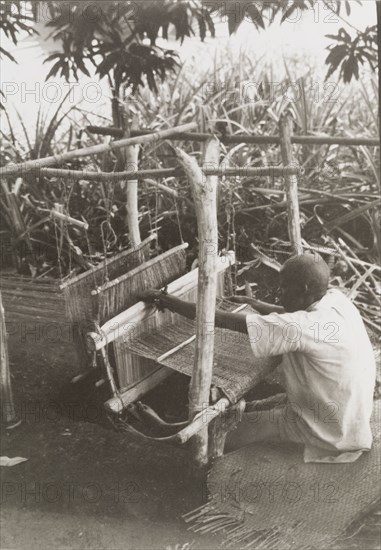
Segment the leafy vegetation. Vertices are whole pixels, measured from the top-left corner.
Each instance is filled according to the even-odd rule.
[[[52,29],[51,35],[59,47],[58,51],[47,57],[46,62],[54,62],[46,77],[61,76],[68,81],[71,76],[78,80],[80,73],[89,76],[92,68],[100,78],[107,77],[113,96],[112,102],[113,122],[119,127],[123,122],[119,109],[123,89],[130,88],[134,94],[138,87],[146,85],[157,93],[157,82],[164,79],[178,67],[177,52],[157,46],[158,37],[167,39],[171,31],[177,40],[197,34],[203,41],[208,34],[215,36],[215,19],[226,19],[230,34],[237,32],[243,21],[248,18],[252,21],[254,31],[264,29],[280,17],[282,22],[292,19],[295,15],[316,8],[316,0],[283,0],[276,2],[263,1],[211,2],[176,0],[152,0],[136,3],[103,0],[96,3],[86,0],[65,3],[49,0],[45,2],[30,2],[30,12],[26,13],[25,2],[18,0],[11,2],[0,0],[0,30],[17,45],[19,32],[34,33],[33,21],[38,18],[43,7],[49,16],[47,25]],[[350,82],[353,77],[359,79],[359,65],[368,62],[374,71],[377,63],[377,26],[372,26],[361,32],[357,30],[353,37],[342,27],[336,35],[328,35],[333,41],[326,62],[328,66],[327,79],[337,70],[345,82]],[[348,17],[351,11],[351,6],[349,1],[323,1],[325,9],[340,16],[344,6]],[[16,61],[6,49],[0,47],[0,54]]]
[[[95,21],[93,28],[74,29],[53,24],[56,39],[66,43],[67,55],[57,54],[51,73],[59,72],[63,75],[85,73],[93,66],[98,75],[108,77],[115,94],[111,120],[106,121],[95,113],[90,114],[69,109],[62,103],[49,119],[40,112],[35,132],[25,128],[22,119],[7,112],[9,131],[2,134],[1,165],[37,158],[100,142],[99,138],[86,130],[89,124],[114,125],[125,115],[119,93],[128,85],[133,93],[133,112],[140,128],[164,128],[191,121],[198,117],[200,129],[230,133],[277,134],[279,116],[287,110],[294,116],[294,134],[323,134],[376,137],[378,133],[378,120],[374,109],[379,91],[375,74],[345,87],[340,81],[315,89],[320,77],[316,67],[306,67],[305,59],[284,63],[280,85],[280,66],[275,70],[241,51],[237,57],[226,48],[205,71],[198,63],[178,68],[175,55],[157,47],[156,40],[160,33],[165,36],[173,25],[179,39],[194,32],[190,23],[196,18],[201,39],[214,29],[212,15],[204,26],[195,7],[190,14],[188,2],[165,2],[154,18],[151,11],[126,34],[122,17],[111,12],[103,22]],[[22,178],[10,179],[2,184],[0,203],[2,215],[3,268],[13,264],[21,274],[64,277],[84,270],[130,245],[125,222],[125,185],[95,181],[67,181],[28,174]],[[305,170],[299,181],[302,236],[307,246],[326,250],[337,283],[358,296],[359,307],[365,308],[369,295],[375,308],[379,308],[379,272],[371,273],[371,291],[356,282],[378,258],[381,243],[378,201],[380,185],[379,150],[375,147],[357,147],[300,145],[294,147],[295,158]],[[258,250],[262,256],[283,261],[289,252],[285,201],[282,178],[224,178],[220,179],[218,198],[219,248],[235,248],[240,263],[237,272],[239,285],[253,265],[258,265]],[[168,248],[184,240],[190,242],[190,263],[197,255],[197,236],[193,206],[187,183],[183,178],[163,178],[158,181],[146,180],[139,185],[139,212],[142,237],[154,230],[159,230],[161,248]],[[239,144],[231,147],[222,146],[221,163],[232,166],[267,166],[281,163],[278,146]],[[335,66],[329,78],[339,69],[345,81],[349,80],[351,70],[344,63],[349,54],[355,59],[362,50],[363,60],[374,61],[363,53],[374,46],[370,30],[354,45],[346,34],[341,33],[345,50],[339,55],[334,45],[330,50]],[[175,167],[173,151],[168,141],[142,147],[139,162],[141,168]],[[68,168],[101,171],[114,171],[119,159],[108,154],[75,161]],[[50,214],[58,203],[65,214],[89,224],[87,232],[76,225],[58,223]],[[185,142],[181,146],[201,161],[201,144]],[[270,273],[260,281],[264,299],[273,291]],[[265,8],[250,12],[258,28],[263,28]],[[229,21],[230,32],[237,31],[239,21]],[[143,3],[146,10],[158,9],[157,3]],[[273,6],[266,19],[275,17],[277,8]],[[373,324],[373,311],[363,312]],[[102,33],[103,38],[93,42],[94,33]],[[82,52],[77,37],[82,39]]]

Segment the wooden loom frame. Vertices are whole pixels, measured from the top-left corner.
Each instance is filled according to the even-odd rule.
[[[230,168],[218,169],[218,155],[213,158],[215,168],[204,169],[204,175],[207,179],[220,175],[232,176],[261,175],[281,175],[285,177],[288,211],[290,241],[294,252],[301,253],[299,219],[296,176],[302,170],[293,162],[291,143],[320,144],[366,145],[375,146],[379,145],[379,140],[362,138],[344,138],[328,136],[291,136],[291,121],[286,117],[282,117],[279,124],[280,136],[221,136],[221,140],[227,143],[280,143],[284,167],[238,168]],[[115,173],[96,173],[46,167],[84,156],[154,141],[158,139],[190,139],[203,142],[211,138],[210,134],[192,132],[197,128],[196,122],[177,127],[153,133],[141,132],[131,132],[131,137],[106,145],[93,146],[44,159],[6,166],[0,169],[1,176],[5,177],[33,172],[38,176],[55,176],[70,179],[86,178],[105,181],[132,180],[140,180],[147,177],[187,174],[186,159],[182,159],[182,170],[174,169],[143,170]],[[207,421],[198,414],[193,417],[187,427],[170,439],[182,443],[194,436],[198,441],[194,454],[197,463],[202,466],[208,460],[206,424],[223,412],[229,404],[225,398],[205,409]],[[147,306],[137,304],[130,309],[115,317],[102,326],[102,335],[90,333],[88,339],[90,349],[101,350],[108,376],[110,372],[107,356],[104,351],[112,336],[109,331],[111,324],[117,319],[121,322],[133,316],[135,320],[147,310]],[[125,397],[125,401],[137,398],[150,387],[154,387],[160,381],[165,378],[165,371],[158,369],[158,373],[153,373],[151,380],[137,387]],[[202,391],[205,399],[205,391],[210,389],[210,372],[206,373],[201,366],[197,374],[202,376],[206,374],[209,379],[201,383],[196,390]],[[108,407],[112,410],[120,397],[118,390],[109,375],[110,384],[115,397],[108,402]],[[119,129],[106,129],[103,133],[120,137]],[[195,278],[195,272],[180,278],[177,283]],[[205,275],[205,269],[211,273],[212,264],[205,267],[202,260],[200,265]],[[214,351],[209,349],[207,353],[209,364]],[[176,286],[170,286],[169,291],[176,293]],[[212,291],[208,299],[214,296]],[[210,371],[210,366],[206,370]]]
[[[217,263],[216,250],[211,254],[206,251],[206,243],[217,244],[217,223],[216,192],[218,182],[214,171],[201,170],[195,160],[177,149],[178,159],[191,184],[199,229],[199,259],[200,267],[198,274],[190,273],[185,279],[194,286],[196,275],[198,280],[195,358],[189,393],[189,424],[182,430],[173,436],[164,439],[182,443],[192,438],[192,453],[195,464],[201,467],[206,465],[213,454],[222,454],[224,439],[221,428],[214,421],[213,428],[209,430],[208,426],[211,421],[225,414],[230,404],[228,399],[224,398],[210,405],[210,391],[213,365],[214,335],[209,338],[205,337],[204,327],[214,325],[216,291],[217,287],[217,272],[221,271],[221,262]],[[165,378],[170,373],[169,369],[160,368],[153,371],[146,379],[119,393],[113,377],[107,353],[107,346],[119,339],[121,333],[123,338],[128,338],[135,329],[155,313],[145,305],[138,304],[103,325],[99,332],[88,334],[89,349],[101,352],[114,397],[105,404],[111,412],[119,413],[132,402]],[[288,213],[292,218],[289,227],[294,252],[301,254],[298,204],[297,199],[297,182],[294,170],[286,172],[287,199],[293,203]],[[280,125],[282,156],[288,165],[292,163],[292,155],[290,141],[290,121],[283,119]],[[205,166],[218,166],[219,156],[219,141],[212,137],[206,144],[204,155]],[[171,294],[184,296],[184,277],[170,287]],[[187,345],[194,338],[190,338],[181,345]]]

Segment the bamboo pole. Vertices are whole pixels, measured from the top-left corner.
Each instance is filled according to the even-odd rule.
[[[342,258],[340,254],[335,249],[323,246],[314,246],[307,243],[303,241],[303,247],[309,250],[315,251],[321,254],[332,255],[338,258]],[[381,267],[376,264],[372,264],[368,262],[353,258],[351,258],[351,262],[356,265],[362,266],[364,268],[372,267],[375,266],[375,271],[381,272]]]
[[[58,177],[63,179],[78,180],[119,182],[121,179],[128,180],[142,180],[151,177],[179,177],[184,175],[184,171],[180,167],[172,168],[149,169],[134,171],[110,172],[99,172],[84,170],[74,170],[54,168],[40,168],[37,173],[34,167],[27,169],[27,172],[31,172],[40,177]],[[237,176],[242,177],[268,176],[270,177],[292,175],[303,173],[303,169],[296,164],[293,166],[286,167],[278,166],[256,167],[245,166],[241,167],[224,167],[223,165],[213,168],[208,168],[203,171],[207,176],[217,175],[221,177]]]
[[[1,381],[1,407],[2,409],[1,413],[2,422],[8,425],[16,423],[17,419],[13,399],[13,395],[11,385],[11,380],[9,366],[9,362],[7,340],[7,335],[4,310],[2,302],[1,291],[0,294],[0,359]]]
[[[285,178],[285,184],[287,200],[288,222],[288,231],[291,244],[294,253],[299,255],[303,253],[301,238],[298,194],[297,175],[287,175]],[[292,151],[291,139],[292,129],[292,121],[290,117],[286,115],[282,115],[279,122],[280,142],[282,160],[285,167],[294,163]]]
[[[316,135],[291,136],[291,142],[296,144],[319,145],[374,146],[379,146],[380,142],[379,138],[373,138],[361,137],[355,138],[338,136]],[[217,135],[221,142],[228,144],[244,143],[253,144],[279,144],[281,139],[277,136],[267,136],[244,134],[233,134]],[[182,132],[168,139],[173,140],[206,141],[212,137],[212,134],[201,132]],[[87,130],[92,133],[96,133],[100,135],[109,135],[118,138],[123,137],[123,132],[120,128],[110,127],[88,126]],[[130,134],[134,136],[146,135],[151,130],[139,130]]]
[[[197,308],[195,352],[194,366],[189,391],[189,420],[192,421],[196,414],[208,407],[212,375],[214,351],[215,308],[217,284],[217,253],[218,243],[216,193],[218,180],[216,176],[205,176],[194,158],[189,156],[179,149],[176,150],[179,161],[187,175],[192,189],[198,225],[199,253],[199,266]],[[208,430],[206,425],[192,438],[192,449],[195,466],[200,468],[206,465],[208,461]],[[213,137],[206,145],[204,161],[205,165],[210,164],[217,166],[219,161],[219,141]]]
[[[58,207],[56,206],[55,205],[55,209],[50,210],[50,215],[54,218],[85,230],[87,230],[89,226],[87,222],[84,222],[71,217],[71,216],[63,214],[63,213],[56,209]]]
[[[2,177],[11,175],[22,174],[29,170],[45,166],[60,164],[85,156],[98,154],[108,151],[109,152],[133,145],[152,142],[170,137],[178,133],[195,129],[197,126],[195,122],[190,123],[140,136],[132,137],[123,139],[109,143],[104,143],[48,157],[24,162],[16,164],[11,164],[0,168],[0,176]]]

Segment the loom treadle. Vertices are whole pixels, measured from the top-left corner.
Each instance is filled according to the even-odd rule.
[[[173,370],[167,367],[161,366],[154,371],[145,378],[136,382],[134,386],[128,388],[121,392],[118,397],[114,397],[105,402],[104,406],[108,410],[114,413],[119,413],[131,403],[137,400],[146,393],[155,387],[171,374],[173,373]]]

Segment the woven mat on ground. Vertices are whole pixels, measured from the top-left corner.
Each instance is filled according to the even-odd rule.
[[[183,517],[194,531],[208,533],[222,533],[225,545],[234,549],[245,548],[277,550],[325,549],[373,502],[380,498],[381,481],[380,470],[381,431],[380,427],[381,411],[381,400],[375,402],[372,423],[374,441],[372,451],[363,454],[355,463],[339,464],[303,463],[301,446],[263,443],[248,446],[218,459],[211,469],[208,479],[209,503]]]
[[[212,383],[221,389],[231,402],[235,402],[266,376],[279,362],[279,358],[255,359],[252,352],[248,335],[224,329],[215,328],[215,339],[214,364]],[[195,322],[182,317],[178,316],[175,324],[167,325],[144,332],[124,342],[126,349],[140,356],[157,361],[160,356],[168,352],[187,340],[195,334]],[[194,362],[195,340],[158,362],[186,375],[191,376]],[[217,304],[220,309],[230,310],[237,308],[237,304],[233,304],[225,301]],[[247,306],[240,313],[248,313],[254,310]]]

